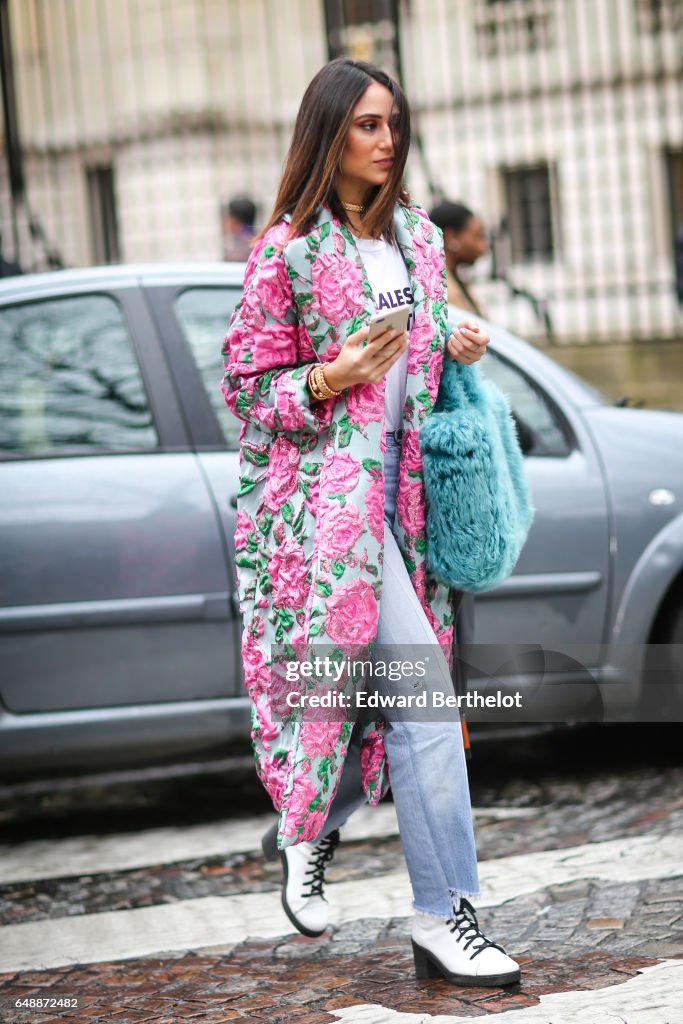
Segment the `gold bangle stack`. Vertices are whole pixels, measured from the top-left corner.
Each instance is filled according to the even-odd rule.
[[[336,390],[331,388],[327,383],[322,365],[318,364],[308,373],[307,382],[310,391],[315,400],[320,401],[340,395],[342,389]]]

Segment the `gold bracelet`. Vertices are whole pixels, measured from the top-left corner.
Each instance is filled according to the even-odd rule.
[[[307,386],[314,400],[318,401],[322,401],[323,397],[319,392],[316,386],[315,376],[316,374],[317,366],[314,366],[309,372],[307,378]]]
[[[340,395],[343,389],[333,389],[328,383],[325,374],[325,369],[324,365],[319,365],[319,372],[317,378],[317,382],[320,390],[324,393],[326,392],[325,397],[336,397]]]
[[[316,400],[323,400],[340,395],[343,389],[334,389],[329,386],[325,377],[323,365],[317,364],[308,375],[307,382],[310,390],[313,396]]]

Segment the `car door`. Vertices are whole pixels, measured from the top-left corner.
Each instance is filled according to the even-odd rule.
[[[114,290],[96,289],[12,299],[0,311],[0,349],[2,388],[0,399],[0,558],[4,567],[0,587],[0,692],[5,706],[13,712],[55,711],[223,697],[236,693],[238,686],[228,571],[221,531],[202,467],[193,452],[147,306],[136,286]]]
[[[542,382],[525,372],[510,359],[490,351],[481,368],[505,392],[518,423],[525,453],[525,468],[536,512],[529,536],[513,575],[494,591],[477,596],[475,640],[479,644],[540,645],[545,649],[585,656],[587,668],[600,665],[610,588],[610,518],[606,490],[597,454],[575,411],[544,389]]]
[[[237,600],[234,555],[234,538],[236,526],[236,495],[239,488],[239,469],[238,454],[241,423],[227,409],[220,387],[223,374],[221,347],[231,312],[241,296],[241,283],[227,284],[219,279],[169,283],[161,272],[145,278],[145,294],[163,344],[178,395],[190,428],[192,443],[221,525],[225,555],[228,565],[233,607],[233,635],[236,648],[240,646],[241,622]],[[237,675],[242,679],[241,660]]]

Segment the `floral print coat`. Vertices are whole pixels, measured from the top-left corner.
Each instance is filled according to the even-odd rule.
[[[243,617],[242,650],[246,685],[252,700],[252,737],[259,776],[280,813],[278,842],[281,848],[319,836],[340,779],[352,722],[314,722],[273,712],[272,644],[314,644],[363,646],[375,640],[382,589],[385,430],[384,417],[384,381],[351,386],[337,398],[312,402],[305,381],[313,363],[333,361],[347,336],[362,327],[375,312],[375,300],[352,234],[324,208],[310,233],[287,241],[288,222],[278,223],[259,241],[247,265],[243,297],[232,316],[223,348],[225,371],[223,390],[228,406],[242,421],[236,552],[240,606]],[[453,635],[452,595],[448,587],[432,578],[425,565],[425,495],[417,432],[436,400],[447,333],[445,269],[441,234],[420,208],[396,206],[394,220],[397,240],[405,260],[414,297],[414,324],[411,331],[403,422],[404,433],[397,500],[398,543],[413,585],[428,618],[450,660]],[[389,786],[381,722],[363,725],[361,756],[364,788],[372,805],[379,801]]]

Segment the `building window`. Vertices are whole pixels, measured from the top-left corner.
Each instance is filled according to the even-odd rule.
[[[503,175],[508,227],[512,262],[534,261],[550,261],[556,257],[559,230],[553,214],[554,176],[548,164],[540,164],[532,166],[503,169]]]
[[[398,72],[398,36],[399,0],[326,0],[324,5],[329,55],[330,59],[342,56],[373,62],[395,76]]]
[[[636,16],[638,31],[650,34],[655,34],[667,31],[679,31],[683,26],[683,5],[680,0],[636,0]]]
[[[503,56],[507,54],[532,52],[547,48],[554,44],[554,13],[548,0],[478,0],[474,9],[474,25],[479,55],[486,57]]]
[[[378,21],[387,18],[391,19],[391,5],[390,0],[354,0],[342,0],[341,4],[345,25],[361,24]]]
[[[683,149],[668,150],[665,154],[668,184],[671,234],[677,297],[680,304],[683,305]]]
[[[93,261],[101,265],[120,262],[120,251],[114,177],[112,165],[101,165],[87,169],[87,183],[91,240]]]

